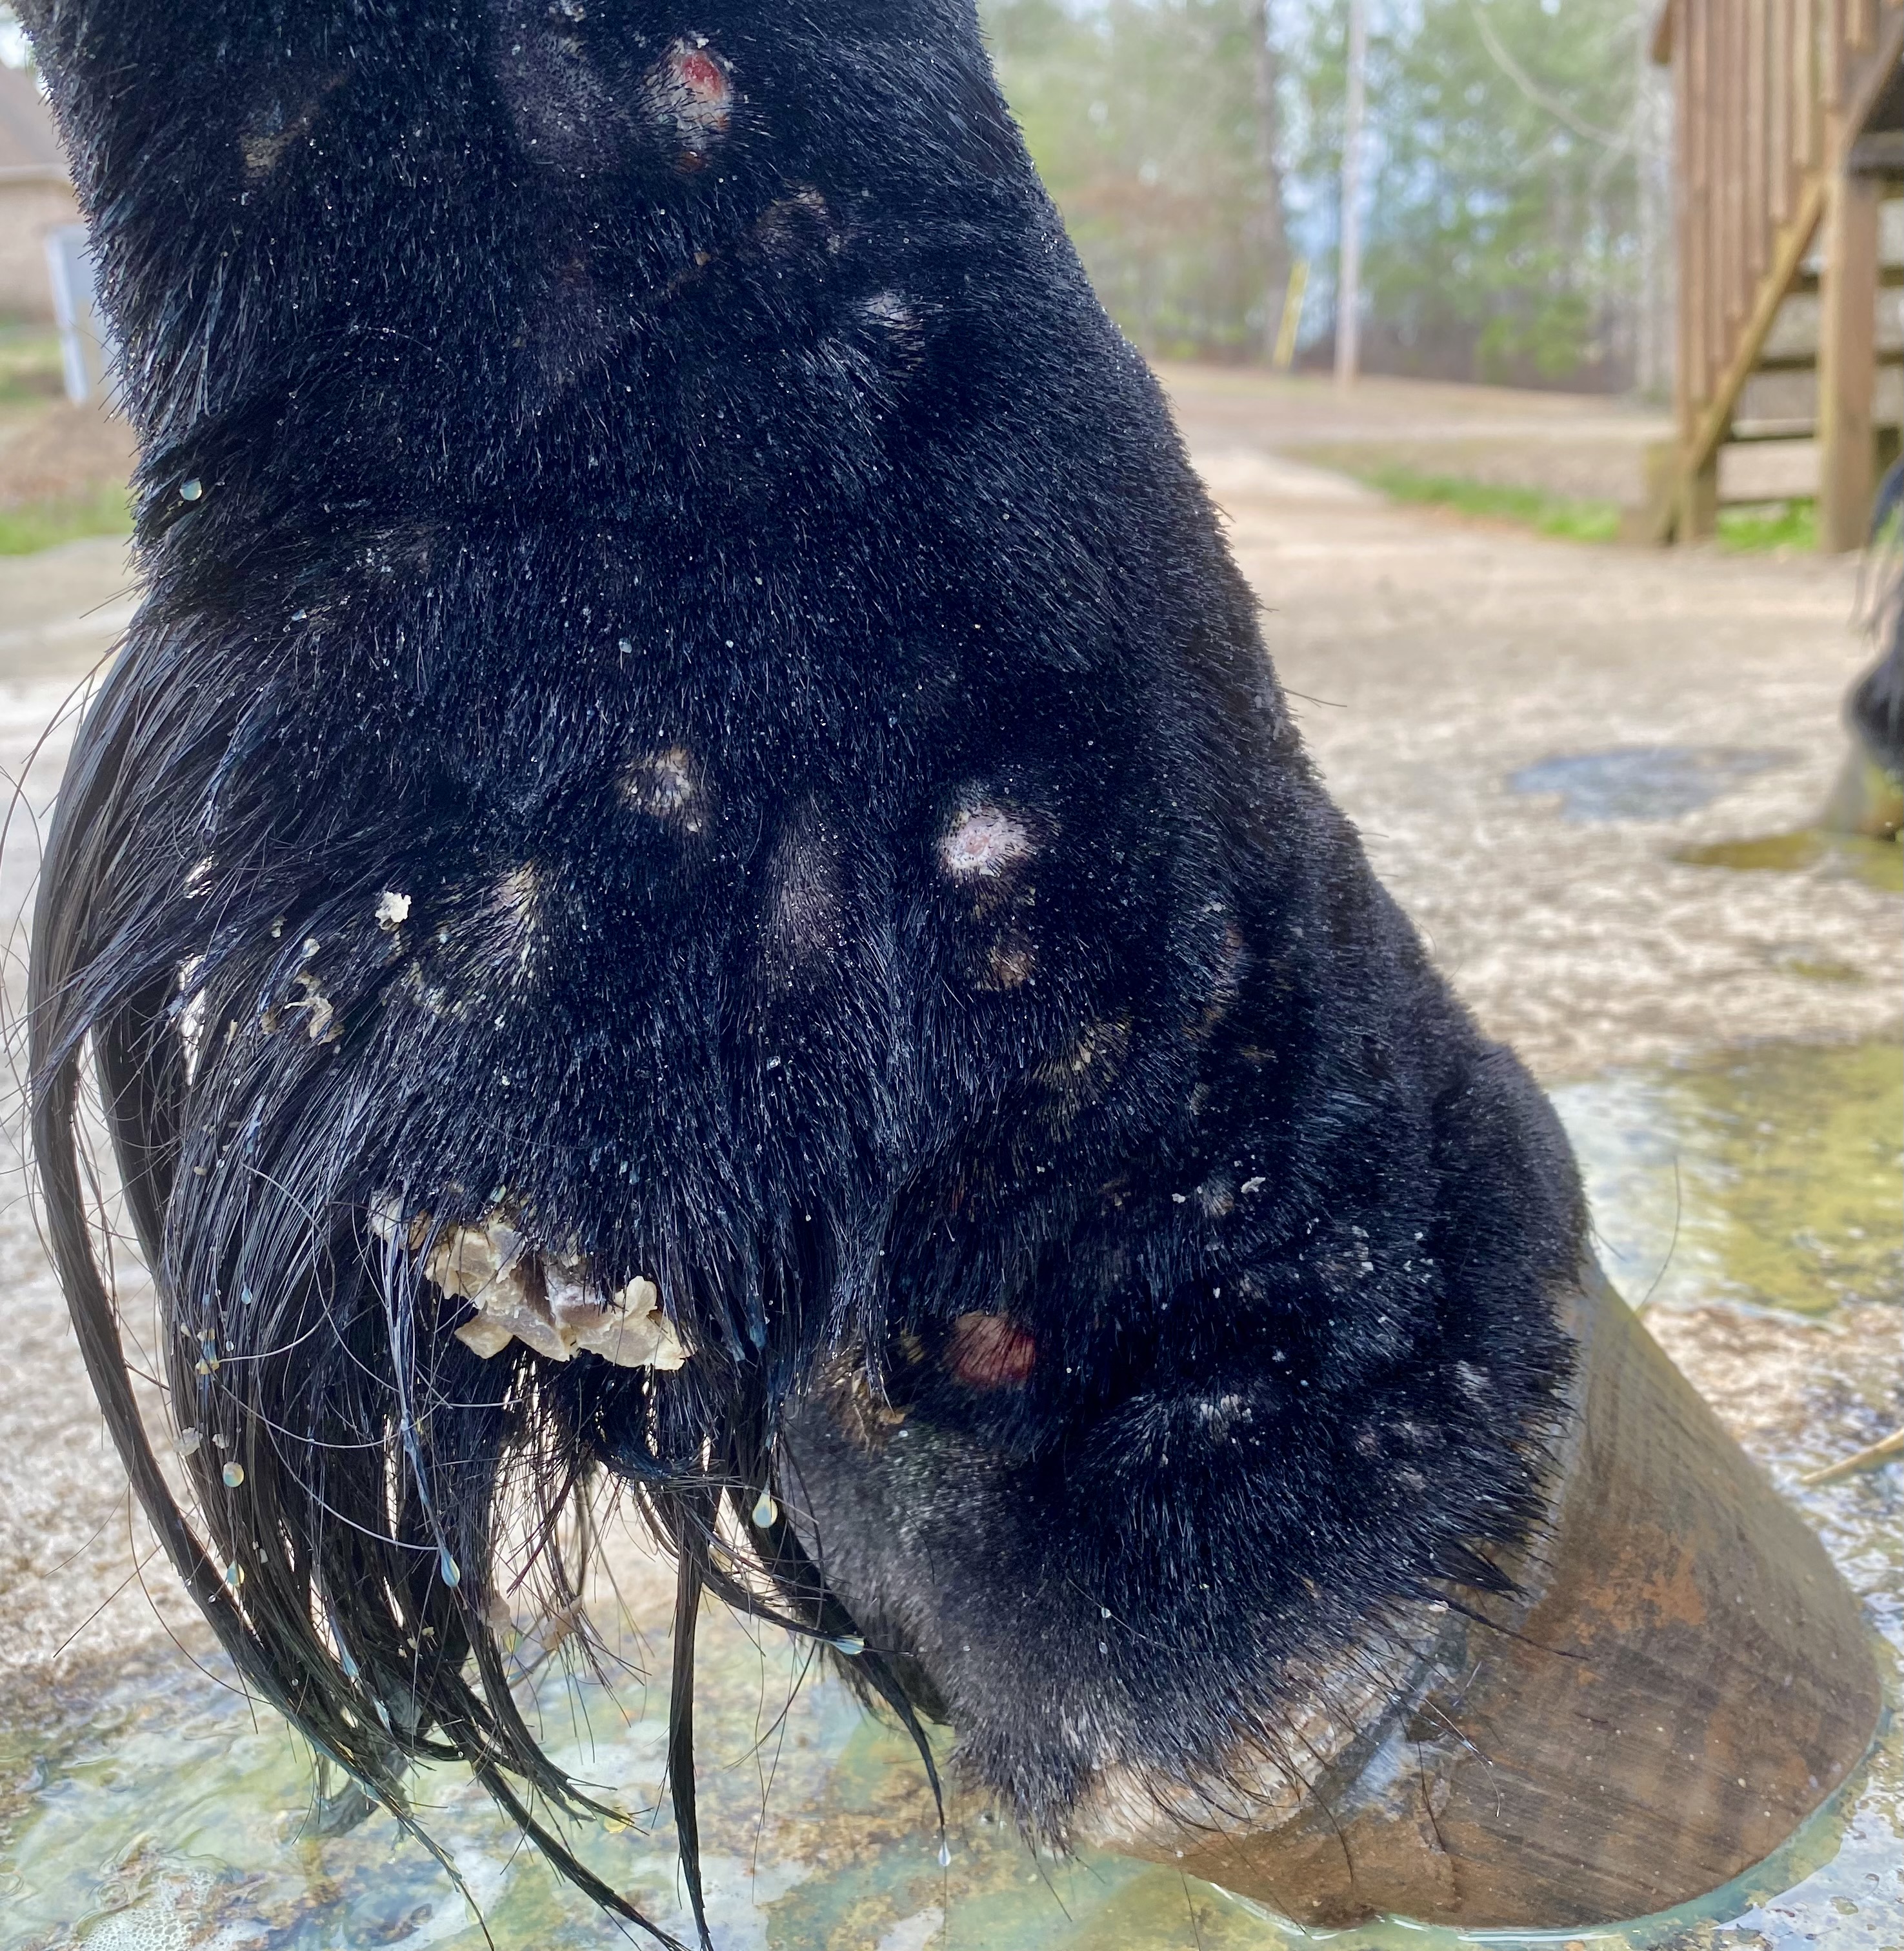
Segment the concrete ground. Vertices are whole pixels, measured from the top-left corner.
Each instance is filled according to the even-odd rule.
[[[1266,641],[1332,790],[1360,825],[1375,864],[1428,935],[1440,961],[1483,1020],[1550,1080],[1753,1037],[1869,1035],[1897,1022],[1904,957],[1894,898],[1848,877],[1715,872],[1672,858],[1685,845],[1802,827],[1817,813],[1843,753],[1840,700],[1869,651],[1853,627],[1857,573],[1851,561],[1644,551],[1550,540],[1436,511],[1403,507],[1282,457],[1285,422],[1273,386],[1174,374],[1179,419],[1263,605]],[[1704,807],[1669,820],[1569,821],[1555,797],[1514,793],[1509,777],[1542,761],[1634,746],[1732,753],[1764,769],[1738,774]],[[1799,974],[1799,966],[1839,971],[1836,982]]]
[[[1361,826],[1372,857],[1486,1025],[1515,1042],[1547,1082],[1753,1038],[1846,1038],[1896,1033],[1904,999],[1904,943],[1895,897],[1837,874],[1734,873],[1681,864],[1672,855],[1683,844],[1800,826],[1821,802],[1841,751],[1839,701],[1865,653],[1851,626],[1856,580],[1849,563],[1646,553],[1536,540],[1515,531],[1393,506],[1285,456],[1373,417],[1380,401],[1341,402],[1313,385],[1179,371],[1170,375],[1182,423],[1264,607],[1266,639],[1329,784]],[[9,1331],[0,1378],[0,1707],[80,1665],[117,1660],[175,1628],[201,1645],[162,1564],[139,1580],[151,1548],[105,1443],[9,1149],[0,1198],[0,1278]],[[0,869],[0,929],[25,909],[42,819],[62,763],[70,725],[41,736],[123,625],[130,598],[123,544],[87,542],[0,564],[0,763],[17,789]],[[1584,454],[1610,479],[1652,431],[1640,415],[1547,395],[1479,398],[1480,389],[1417,388],[1389,418],[1424,444],[1484,438],[1571,467]],[[1542,761],[1619,747],[1667,747],[1753,755],[1708,804],[1671,819],[1593,823],[1569,821],[1558,797],[1511,791],[1509,776]],[[1703,1351],[1682,1334],[1675,1350],[1697,1377]],[[7,990],[18,1007],[17,929]],[[1730,1370],[1711,1349],[1715,1394]]]
[[[1674,431],[1669,413],[1622,398],[1372,376],[1345,395],[1328,377],[1305,373],[1271,379],[1251,369],[1166,365],[1162,370],[1195,442],[1205,425],[1222,427],[1225,439],[1243,431],[1253,445],[1291,457],[1357,473],[1384,467],[1638,507],[1644,501],[1644,448]],[[1770,501],[1815,494],[1818,462],[1814,442],[1727,448],[1721,455],[1721,495],[1729,502]]]

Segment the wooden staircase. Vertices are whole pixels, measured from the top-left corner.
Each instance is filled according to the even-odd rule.
[[[1675,439],[1653,456],[1644,530],[1653,541],[1698,540],[1714,532],[1719,505],[1721,450],[1739,442],[1815,439],[1818,445],[1818,532],[1821,549],[1848,550],[1862,544],[1881,467],[1896,453],[1904,401],[1904,205],[1884,206],[1904,193],[1904,0],[1666,0],[1654,33],[1653,58],[1673,69],[1675,99],[1678,301]]]

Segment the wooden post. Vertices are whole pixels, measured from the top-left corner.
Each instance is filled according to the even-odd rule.
[[[1709,540],[1716,534],[1718,525],[1719,479],[1719,460],[1717,449],[1687,482],[1677,517],[1676,534],[1681,544]]]
[[[1856,550],[1863,544],[1875,485],[1876,441],[1874,421],[1881,186],[1876,179],[1839,169],[1829,186],[1821,292],[1818,372],[1820,447],[1818,548],[1828,554]]]

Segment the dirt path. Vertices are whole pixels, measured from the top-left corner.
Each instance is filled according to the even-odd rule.
[[[1304,373],[1273,378],[1253,370],[1168,365],[1163,370],[1193,445],[1241,444],[1355,472],[1384,466],[1636,507],[1644,500],[1644,448],[1673,431],[1668,413],[1619,398],[1372,376],[1344,395],[1327,378]],[[1728,501],[1771,501],[1815,493],[1818,460],[1814,442],[1728,447],[1721,454],[1721,489]]]
[[[1390,507],[1336,479],[1278,460],[1288,423],[1247,389],[1178,382],[1183,419],[1268,613],[1268,640],[1330,784],[1361,826],[1378,867],[1429,935],[1440,961],[1491,1029],[1515,1041],[1550,1081],[1704,1046],[1765,1037],[1867,1035],[1896,1027],[1904,965],[1896,899],[1843,878],[1725,872],[1679,864],[1671,854],[1687,842],[1798,826],[1818,804],[1841,750],[1837,704],[1862,654],[1849,629],[1852,576],[1846,565],[1660,556],[1563,545]],[[133,1525],[12,1166],[0,1196],[0,1262],[10,1331],[0,1381],[0,1679],[35,1685],[53,1662],[117,1657],[161,1630],[134,1574]],[[80,545],[0,570],[0,759],[16,780],[42,726],[100,650],[126,587],[120,545]],[[1509,776],[1546,759],[1628,745],[1761,754],[1764,769],[1728,776],[1710,804],[1668,819],[1569,822],[1556,799],[1511,792]],[[0,893],[10,916],[25,904],[34,855],[31,819],[15,817]],[[1558,451],[1586,445],[1597,416],[1546,405]],[[34,769],[26,806],[43,813],[64,748],[56,735]],[[1631,451],[1631,427],[1590,438]]]
[[[1725,872],[1675,859],[1687,845],[1799,828],[1818,810],[1843,751],[1840,699],[1868,651],[1851,627],[1856,572],[1849,562],[1672,554],[1561,542],[1389,504],[1275,454],[1283,429],[1257,397],[1226,414],[1225,399],[1191,391],[1181,414],[1246,571],[1265,604],[1267,643],[1333,791],[1360,826],[1378,869],[1416,919],[1471,1006],[1550,1080],[1754,1037],[1869,1035],[1898,1024],[1904,957],[1896,897],[1829,869],[1806,874]],[[1544,761],[1622,748],[1666,748],[1703,779],[1708,802],[1669,817],[1584,820],[1558,796],[1512,791],[1512,777]]]

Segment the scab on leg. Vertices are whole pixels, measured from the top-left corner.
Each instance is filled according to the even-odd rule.
[[[732,73],[726,63],[708,44],[704,36],[695,35],[675,42],[649,75],[645,94],[649,118],[678,145],[677,167],[697,169],[731,127],[735,98]]]

